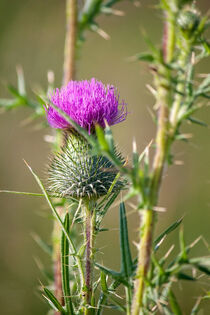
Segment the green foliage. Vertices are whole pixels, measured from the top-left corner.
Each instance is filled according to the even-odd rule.
[[[155,147],[157,154],[152,164],[149,159],[151,142],[140,155],[134,141],[131,161],[129,166],[118,152],[109,125],[104,129],[97,125],[95,135],[89,135],[87,131],[78,125],[54,104],[50,105],[71,125],[75,132],[66,132],[65,142],[61,150],[58,140],[54,145],[56,152],[49,168],[49,191],[46,190],[42,182],[29,165],[27,165],[43,193],[0,191],[10,193],[45,197],[55,219],[62,231],[60,248],[61,252],[63,305],[48,288],[43,287],[43,294],[53,309],[65,315],[80,314],[101,315],[105,306],[131,315],[131,300],[135,294],[134,285],[142,276],[143,282],[141,308],[142,314],[170,314],[181,315],[182,311],[175,294],[175,284],[183,281],[198,282],[200,275],[210,276],[210,257],[191,257],[191,250],[197,244],[197,240],[190,245],[186,245],[181,225],[183,218],[177,220],[168,227],[152,242],[152,236],[137,248],[147,248],[147,256],[144,261],[132,259],[129,240],[126,213],[124,201],[137,195],[136,209],[141,213],[154,213],[158,208],[158,196],[164,165],[173,163],[171,148],[175,140],[187,140],[180,130],[182,123],[187,121],[204,126],[208,125],[193,116],[200,107],[200,99],[207,101],[210,97],[210,75],[196,79],[196,64],[210,55],[210,47],[204,33],[209,25],[206,17],[202,18],[190,0],[160,0],[160,7],[166,18],[162,49],[158,48],[144,35],[149,52],[136,54],[135,59],[149,63],[154,79],[154,87],[150,88],[156,98],[159,115],[154,114],[158,129]],[[120,230],[120,271],[116,271],[97,263],[94,240],[98,233],[106,231],[101,225],[102,221],[108,210],[112,207],[127,182],[129,190],[119,206]],[[22,70],[18,67],[17,74],[18,78],[17,87],[8,86],[12,99],[0,99],[0,107],[6,110],[16,109],[21,106],[27,107],[33,110],[32,119],[45,115],[44,105],[48,103],[46,91],[36,97],[36,101],[30,99],[27,94]],[[107,34],[102,31],[96,23],[96,19],[101,13],[114,15],[118,12],[111,7],[121,0],[102,1],[98,0],[86,0],[78,15],[78,42],[84,41],[84,32],[89,29],[107,38]],[[159,257],[159,249],[169,234],[179,228],[179,245],[178,254],[171,256],[174,245],[169,248],[164,256]],[[38,236],[33,234],[35,241],[48,255],[52,256],[53,248],[47,244]],[[206,292],[204,296],[197,300],[190,314],[197,314],[201,307],[201,302],[210,298],[210,293]],[[120,301],[117,290],[119,286],[123,287],[127,297]],[[148,227],[144,225],[141,232],[143,242]],[[100,275],[91,276],[94,269],[100,270]],[[70,210],[63,220],[64,211],[68,206]],[[84,214],[84,208],[87,215],[87,206],[91,223]],[[143,271],[141,276],[138,272],[139,264]],[[152,220],[147,224],[152,224],[151,233],[154,224]],[[82,231],[85,237],[79,236]],[[47,280],[51,284],[50,275]],[[49,84],[48,91],[53,87]],[[60,197],[54,201],[53,197]],[[63,213],[58,212],[61,207]],[[87,286],[91,283],[92,287]]]

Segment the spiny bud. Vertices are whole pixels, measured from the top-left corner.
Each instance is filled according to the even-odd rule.
[[[178,24],[183,32],[184,33],[185,33],[187,37],[188,37],[193,34],[196,30],[199,24],[200,20],[199,15],[198,13],[193,11],[188,10],[186,11],[182,11],[179,16],[178,19]]]
[[[78,199],[82,198],[96,199],[104,195],[106,195],[118,172],[110,161],[106,157],[95,155],[91,153],[91,147],[83,137],[74,132],[68,134],[66,142],[61,151],[54,156],[48,170],[48,188],[50,192],[63,197],[72,197]],[[118,179],[113,188],[113,192],[122,189],[125,183],[122,179]],[[123,159],[119,153],[118,155],[123,163]]]

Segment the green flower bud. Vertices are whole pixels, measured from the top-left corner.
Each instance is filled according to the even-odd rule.
[[[200,20],[199,16],[197,12],[189,11],[182,11],[179,16],[178,19],[178,24],[183,32],[184,33],[189,37],[191,35],[195,32],[199,24]]]
[[[82,198],[96,199],[104,195],[106,195],[118,172],[110,161],[106,157],[95,155],[91,153],[91,148],[87,141],[81,136],[75,133],[70,133],[67,137],[66,143],[63,147],[62,150],[53,157],[48,170],[48,188],[50,192],[61,197],[72,197],[78,199]],[[122,189],[125,183],[123,179],[118,179],[113,188],[113,192]],[[118,154],[123,163],[124,161],[120,154]]]

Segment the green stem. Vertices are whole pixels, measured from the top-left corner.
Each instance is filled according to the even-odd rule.
[[[64,301],[62,288],[62,284],[61,265],[61,249],[60,242],[61,232],[59,223],[55,220],[53,231],[53,251],[54,271],[54,279],[55,295],[58,300],[61,304],[62,305],[64,305]],[[62,210],[61,208],[57,210],[60,216],[61,216],[62,212]],[[59,315],[61,313],[56,311],[55,310],[55,315]]]
[[[158,126],[156,138],[156,149],[151,176],[150,191],[148,199],[148,203],[143,211],[141,211],[140,230],[140,239],[137,270],[135,283],[134,284],[134,294],[132,304],[132,315],[139,315],[143,306],[143,300],[145,281],[149,267],[152,248],[152,242],[154,226],[154,221],[155,217],[153,209],[157,204],[164,166],[166,161],[169,149],[169,109],[172,102],[171,81],[171,74],[169,69],[163,65],[159,64],[155,78],[155,82],[157,89],[157,101],[159,105]],[[164,32],[163,49],[164,59],[165,63],[170,63],[173,59],[175,43],[175,19],[173,15],[176,15],[171,11],[167,11],[168,17],[166,17],[166,23]]]
[[[131,315],[131,300],[132,302],[131,295],[132,297],[131,292],[131,288],[126,286],[125,288],[126,296],[126,313],[127,315]]]
[[[135,282],[134,295],[132,311],[132,315],[139,315],[140,311],[142,307],[143,298],[144,286],[144,281],[147,274],[148,269],[150,261],[150,255],[152,243],[153,220],[153,211],[151,210],[143,210],[143,220],[141,225],[140,234],[140,245],[138,259],[138,265],[136,275],[137,280]]]
[[[85,237],[86,247],[85,268],[86,271],[85,276],[85,284],[84,301],[86,305],[84,310],[84,314],[87,315],[93,314],[94,312],[92,307],[94,307],[94,304],[93,299],[94,301],[93,292],[93,279],[94,275],[93,274],[94,258],[95,248],[94,250],[95,236],[95,212],[94,205],[92,208],[90,202],[87,202],[86,206],[85,207]]]
[[[76,53],[77,31],[77,0],[66,0],[66,36],[65,40],[64,57],[64,64],[63,85],[67,85],[67,83],[75,78],[75,59]]]

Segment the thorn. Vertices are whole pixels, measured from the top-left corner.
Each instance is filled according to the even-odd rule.
[[[29,169],[32,173],[33,172],[32,169],[26,161],[24,158],[23,160],[25,164]]]
[[[167,253],[165,254],[164,258],[167,259],[170,254],[173,250],[175,246],[174,243],[169,249]]]
[[[135,138],[133,140],[133,153],[137,153],[137,146]]]
[[[151,210],[158,212],[166,212],[166,208],[164,207],[153,207],[153,209]]]
[[[131,243],[133,243],[135,247],[139,250],[139,243],[138,243],[134,241]]]
[[[162,244],[166,237],[166,235],[164,235],[162,239],[156,244],[156,247],[158,247]]]
[[[192,52],[191,59],[191,64],[194,65],[195,65],[195,52]]]
[[[110,40],[110,36],[103,30],[97,27],[98,28],[94,29],[96,33],[97,33],[103,38],[106,40]]]
[[[137,55],[132,55],[134,56],[127,57],[125,60],[128,62],[134,62],[138,60],[138,59]]]
[[[202,236],[200,236],[188,246],[191,248],[194,247],[202,238]]]
[[[179,166],[184,165],[184,162],[180,160],[175,160],[174,162],[174,166],[175,165]]]
[[[114,15],[119,16],[125,16],[125,12],[121,10],[112,9],[112,12],[110,12]]]
[[[44,135],[44,141],[48,143],[55,143],[55,137],[51,135]]]
[[[51,84],[55,83],[54,82],[55,76],[54,77],[54,72],[51,70],[49,70],[47,74],[48,83]]]
[[[141,4],[140,1],[134,1],[134,6],[139,8],[140,6],[141,8]]]
[[[147,84],[146,85],[147,88],[151,93],[156,99],[157,93],[157,92],[151,85]]]

